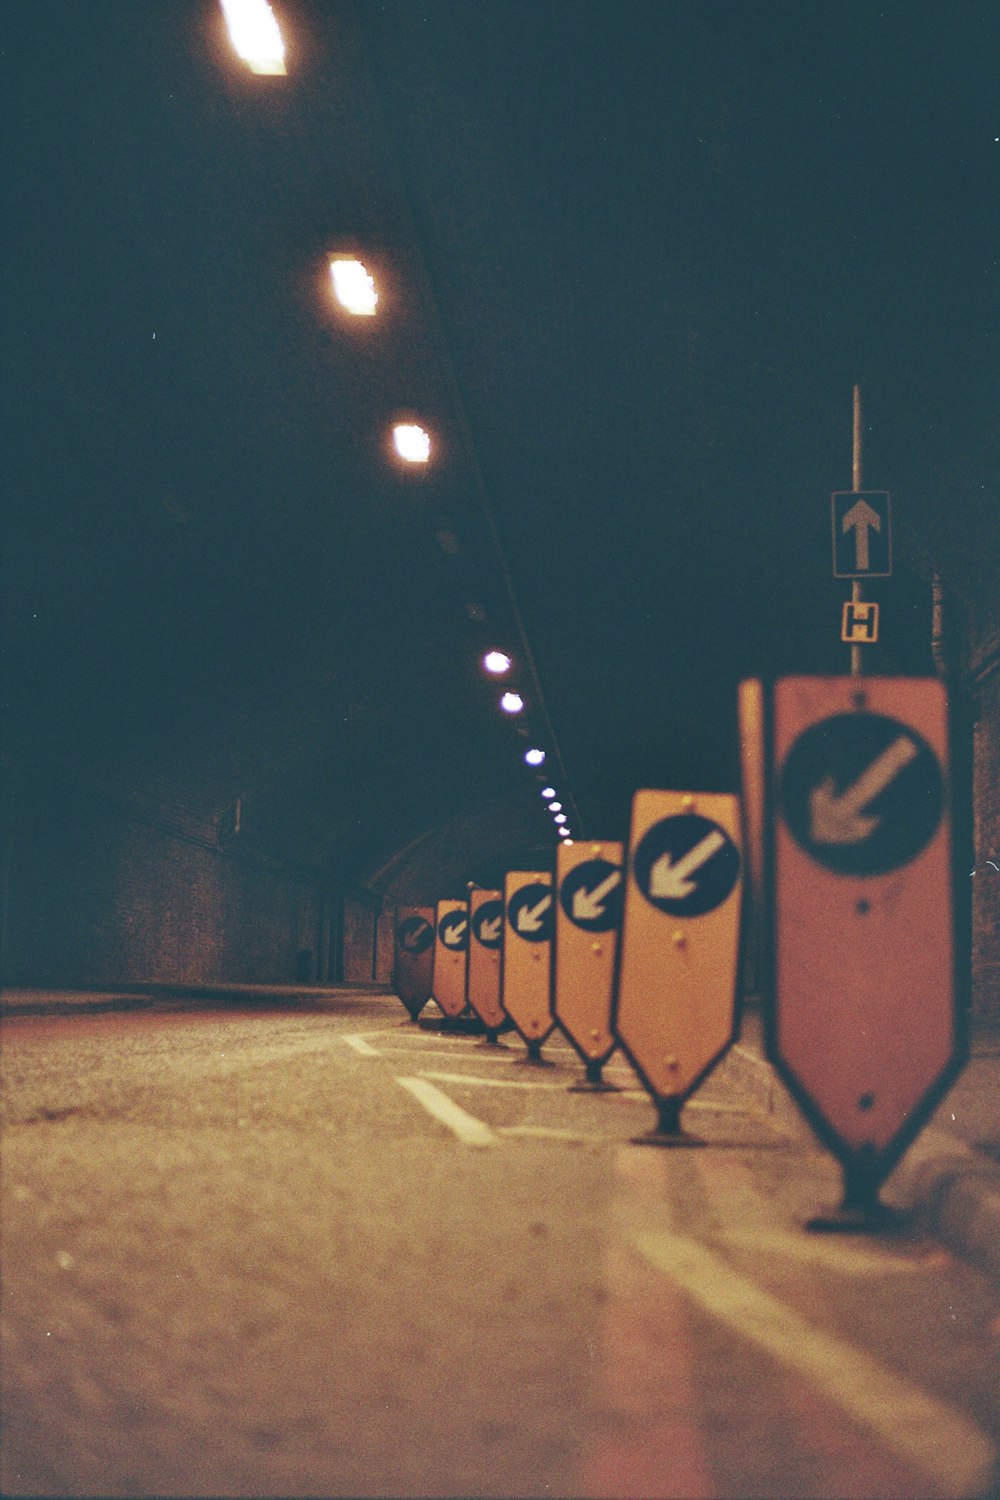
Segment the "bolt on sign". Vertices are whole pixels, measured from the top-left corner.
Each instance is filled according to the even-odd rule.
[[[551,942],[554,923],[552,878],[549,872],[521,872],[508,872],[504,886],[506,920],[504,928],[501,991],[502,1006],[533,1055],[554,1027],[550,992]]]
[[[470,935],[468,961],[467,992],[468,1002],[490,1032],[498,1032],[507,1020],[500,1003],[501,959],[503,937],[504,907],[503,893],[498,890],[472,889],[469,900],[469,917]]]
[[[641,790],[633,798],[613,1020],[616,1037],[660,1109],[662,1128],[676,1129],[680,1105],[690,1096],[724,1054],[735,1037],[743,862],[738,799],[733,795]]]
[[[436,910],[436,935],[433,964],[433,997],[446,1016],[454,1018],[462,1013],[466,1005],[466,969],[468,942],[468,905],[462,901],[448,899],[439,901]]]
[[[847,1208],[853,1184],[869,1201],[926,1120],[964,1062],[965,1044],[955,1002],[948,712],[945,687],[934,678],[789,678],[775,683],[768,731],[773,834],[769,854],[772,915],[768,1054],[820,1138],[844,1165]]]
[[[416,1021],[418,1014],[432,995],[432,973],[436,915],[433,906],[403,906],[396,909],[393,988],[412,1018]]]
[[[623,899],[622,843],[609,842],[561,844],[556,853],[556,888],[553,981],[553,1009],[557,1021],[585,1064],[602,1066],[617,1045],[611,1027],[611,1001]]]

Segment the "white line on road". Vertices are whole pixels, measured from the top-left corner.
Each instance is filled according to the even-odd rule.
[[[555,1090],[566,1093],[567,1087],[565,1082],[556,1083],[527,1081],[478,1077],[474,1075],[427,1070],[421,1070],[421,1076],[441,1082],[479,1087],[498,1088],[510,1088],[526,1090]]]
[[[979,1492],[988,1477],[996,1452],[984,1434],[960,1413],[901,1378],[866,1353],[807,1323],[788,1307],[740,1275],[697,1242],[668,1234],[638,1233],[632,1239],[637,1250],[653,1266],[683,1288],[699,1305],[778,1359],[800,1372],[855,1420],[874,1432],[886,1448],[933,1479],[943,1496],[958,1497]]]
[[[499,1127],[499,1134],[506,1136],[514,1136],[544,1139],[553,1139],[578,1143],[589,1142],[612,1144],[606,1137],[593,1134],[587,1134],[551,1127],[519,1125],[515,1126]]]
[[[866,1249],[836,1241],[833,1237],[804,1235],[801,1231],[735,1229],[725,1231],[724,1240],[738,1249],[742,1247],[765,1254],[772,1263],[775,1256],[785,1255],[797,1260],[819,1262],[832,1270],[855,1276],[926,1272],[926,1263],[916,1258],[908,1259],[878,1248]]]
[[[485,1146],[495,1144],[498,1138],[486,1123],[471,1115],[428,1080],[420,1077],[397,1077],[396,1081],[416,1098],[433,1117],[448,1128],[465,1144],[471,1146]]]
[[[352,1034],[350,1035],[345,1035],[342,1039],[347,1045],[351,1047],[358,1053],[364,1056],[371,1056],[376,1057],[380,1056],[379,1051],[373,1047],[360,1035]]]

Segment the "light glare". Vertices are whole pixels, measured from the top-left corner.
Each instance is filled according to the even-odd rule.
[[[417,424],[401,423],[394,426],[393,433],[394,443],[398,455],[407,462],[424,463],[428,461],[430,454],[430,439],[428,433]]]
[[[519,694],[512,692],[505,692],[500,699],[500,706],[504,712],[511,714],[516,714],[521,712],[524,706],[523,700]]]
[[[558,800],[548,802],[549,810],[555,813],[562,811],[562,805]]]
[[[566,823],[567,819],[564,813],[560,812],[555,815],[554,818],[555,823],[560,825]]]
[[[525,752],[524,759],[527,764],[534,766],[541,765],[545,759],[545,751],[539,748],[530,748]]]
[[[509,656],[498,650],[490,650],[483,658],[482,665],[487,672],[493,675],[503,675],[510,669],[512,662]]]
[[[285,48],[277,22],[266,0],[220,0],[235,51],[256,75],[286,75]]]
[[[365,316],[374,316],[379,301],[373,278],[361,262],[354,259],[335,259],[330,262],[330,270],[336,296],[343,307],[354,315]]]
[[[541,792],[542,797],[547,799],[555,796],[556,794],[555,789],[551,787],[544,787]]]

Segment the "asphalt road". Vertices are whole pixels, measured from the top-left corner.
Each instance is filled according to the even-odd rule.
[[[773,1131],[721,1067],[686,1109],[686,1122],[709,1146],[671,1152],[630,1144],[655,1118],[625,1062],[610,1064],[618,1094],[568,1093],[581,1068],[564,1042],[546,1046],[553,1067],[531,1068],[516,1037],[493,1049],[478,1037],[437,1035],[411,1025],[395,998],[370,995],[339,1006],[9,1019],[2,1024],[3,1427],[0,1484],[7,1495],[138,1495],[867,1497],[994,1495],[1000,1431],[1000,1289],[929,1240],[810,1236],[800,1222],[838,1197],[839,1172],[824,1152]]]

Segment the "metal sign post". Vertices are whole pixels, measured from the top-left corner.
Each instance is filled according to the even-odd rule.
[[[435,929],[435,908],[428,906],[401,906],[396,910],[393,987],[414,1022],[432,994],[432,972]]]
[[[528,1048],[528,1062],[541,1063],[541,1046],[555,1024],[550,994],[551,943],[553,928],[553,900],[552,877],[548,872],[522,872],[507,873],[504,889],[506,920],[504,925],[501,1004]]]
[[[621,919],[623,886],[622,843],[563,842],[557,850],[553,985],[553,1009],[558,1023],[585,1064],[585,1080],[572,1086],[574,1090],[615,1089],[602,1078],[602,1068],[617,1045],[610,1025],[614,970]]]
[[[947,700],[943,685],[936,679],[789,678],[775,683],[768,727],[771,831],[768,863],[772,918],[767,1048],[769,1056],[820,1139],[842,1163],[845,1195],[839,1213],[812,1221],[815,1228],[878,1229],[892,1217],[878,1199],[879,1188],[963,1065],[966,1047],[955,994]]]
[[[742,880],[740,813],[737,798],[732,795],[643,790],[634,794],[614,1009],[614,1032],[658,1108],[658,1126],[642,1143],[669,1145],[701,1144],[681,1130],[680,1110],[735,1039]]]
[[[466,969],[468,942],[468,907],[466,902],[449,899],[438,901],[436,911],[436,935],[433,964],[433,997],[446,1017],[456,1020],[466,1008]]]

